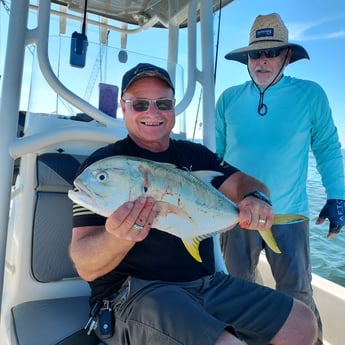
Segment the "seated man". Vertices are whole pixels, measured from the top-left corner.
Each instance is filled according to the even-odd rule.
[[[213,242],[212,238],[204,239],[200,246],[202,262],[195,261],[186,250],[180,238],[150,227],[157,213],[154,199],[149,196],[143,196],[132,202],[127,202],[116,210],[106,219],[78,206],[74,208],[73,230],[70,254],[80,276],[89,282],[92,291],[90,305],[105,304],[107,313],[111,308],[112,330],[108,335],[108,323],[105,332],[102,312],[99,317],[96,333],[105,344],[142,345],[182,344],[187,345],[241,345],[243,340],[249,344],[310,345],[314,343],[317,328],[315,317],[309,308],[297,300],[271,289],[235,278],[221,272],[215,272]],[[81,169],[103,158],[116,155],[134,156],[161,162],[173,163],[179,168],[188,167],[193,170],[213,170],[223,173],[211,183],[230,199],[238,205],[240,225],[249,230],[263,230],[272,226],[273,212],[270,204],[257,197],[257,193],[244,197],[254,191],[269,194],[267,188],[257,180],[220,161],[215,154],[202,145],[169,138],[175,122],[174,103],[174,87],[167,72],[159,67],[144,63],[130,70],[124,75],[122,83],[121,106],[128,134],[126,138],[98,150],[87,159]],[[93,308],[92,315],[98,316],[97,308]],[[164,107],[156,101],[164,99]],[[107,333],[102,339],[102,333]]]

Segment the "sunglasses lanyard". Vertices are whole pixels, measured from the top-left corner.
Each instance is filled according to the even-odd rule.
[[[288,56],[288,51],[285,56],[284,61],[280,69],[275,77],[267,87],[262,90],[260,88],[255,82],[252,77],[251,75],[247,63],[247,69],[250,77],[256,87],[259,92],[259,102],[258,106],[257,111],[260,116],[264,116],[266,115],[268,111],[268,107],[267,106],[264,102],[264,94],[269,87],[274,83],[282,71],[284,67]]]

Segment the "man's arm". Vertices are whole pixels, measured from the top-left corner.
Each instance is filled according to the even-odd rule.
[[[95,226],[77,227],[73,228],[70,249],[70,255],[80,277],[87,281],[92,281],[104,275],[117,267],[135,243],[144,240],[148,234],[154,218],[158,214],[154,208],[154,200],[151,198],[140,198],[134,202],[127,202],[115,211],[108,217],[104,226]],[[134,228],[134,223],[144,227],[139,231]]]
[[[260,230],[269,229],[272,225],[274,215],[271,205],[267,202],[252,195],[245,197],[247,195],[252,192],[256,191],[264,193],[268,198],[270,194],[267,187],[260,181],[248,175],[241,172],[236,172],[226,179],[219,188],[220,193],[221,192],[231,200],[236,203],[239,209],[239,223],[241,227],[256,230]],[[266,221],[261,223],[260,220]]]

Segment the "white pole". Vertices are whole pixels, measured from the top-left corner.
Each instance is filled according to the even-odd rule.
[[[0,119],[1,123],[0,130],[0,148],[1,170],[0,197],[0,306],[2,301],[3,281],[5,270],[5,262],[8,222],[13,171],[13,160],[9,152],[9,148],[12,142],[16,140],[18,123],[20,98],[24,61],[25,51],[25,41],[27,30],[27,24],[29,4],[29,0],[12,0],[11,5],[6,54],[4,69],[0,108]]]

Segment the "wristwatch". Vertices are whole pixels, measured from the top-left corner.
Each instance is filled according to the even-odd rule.
[[[271,206],[272,206],[272,203],[269,197],[262,192],[258,191],[252,191],[244,196],[243,199],[249,196],[252,196],[265,202]]]

